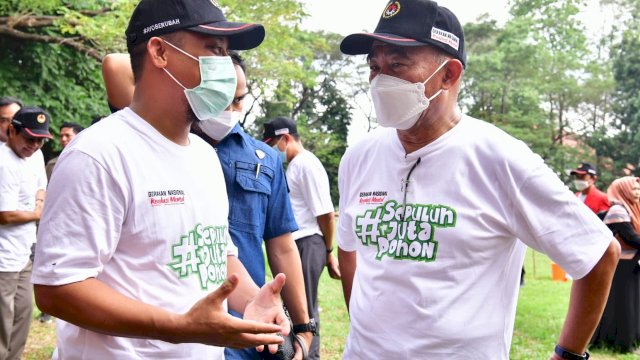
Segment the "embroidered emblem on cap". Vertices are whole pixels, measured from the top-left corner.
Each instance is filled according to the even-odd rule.
[[[275,135],[277,136],[285,134],[289,134],[290,132],[288,128],[284,128],[280,129],[274,131]]]
[[[42,124],[46,122],[46,116],[43,114],[39,114],[36,119],[38,123]]]
[[[398,1],[394,1],[387,6],[383,12],[382,16],[384,19],[388,19],[398,14],[401,8],[401,6],[399,2]]]

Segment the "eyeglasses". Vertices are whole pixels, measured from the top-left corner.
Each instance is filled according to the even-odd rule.
[[[418,158],[417,160],[411,168],[408,173],[406,179],[402,180],[402,186],[404,194],[403,199],[402,212],[400,215],[400,221],[404,221],[406,212],[405,210],[406,208],[406,203],[408,188],[410,182],[410,178],[412,173],[420,162],[421,162],[421,158]]]

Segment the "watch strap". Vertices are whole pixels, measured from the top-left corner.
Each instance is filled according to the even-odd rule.
[[[560,358],[568,360],[585,360],[589,359],[590,355],[587,351],[582,355],[571,352],[563,348],[559,345],[556,345],[554,351]]]
[[[303,332],[311,332],[314,336],[317,335],[317,329],[315,321],[315,319],[311,318],[309,322],[304,324],[301,324],[293,325],[293,330],[294,334],[297,334]]]

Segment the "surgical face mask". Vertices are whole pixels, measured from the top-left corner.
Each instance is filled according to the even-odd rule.
[[[278,156],[283,164],[286,162],[286,145],[284,151],[279,150],[278,143],[283,139],[281,138],[277,143],[272,146],[272,147],[278,154]]]
[[[242,116],[242,112],[224,111],[218,115],[208,119],[202,120],[198,124],[201,130],[208,136],[215,140],[219,141],[226,137],[239,121]]]
[[[573,182],[574,188],[578,191],[582,191],[588,188],[589,186],[589,182],[585,180],[574,180]]]
[[[235,69],[230,56],[202,56],[196,58],[165,40],[165,43],[189,57],[199,62],[200,70],[201,84],[192,89],[188,89],[181,83],[165,68],[163,70],[179,85],[183,88],[186,97],[194,113],[199,120],[205,120],[214,118],[225,110],[231,103],[235,94],[237,81]]]
[[[406,130],[414,126],[420,116],[429,106],[431,101],[440,94],[443,90],[441,89],[428,99],[425,95],[425,84],[442,69],[448,63],[448,59],[440,65],[423,83],[412,83],[402,79],[383,74],[377,75],[372,81],[370,90],[377,118],[377,123],[384,127],[389,127],[401,130]]]

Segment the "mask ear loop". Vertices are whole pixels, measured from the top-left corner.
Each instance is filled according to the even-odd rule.
[[[183,50],[172,44],[168,41],[164,39],[162,39],[164,42],[176,50],[198,62],[199,62],[199,60],[193,56],[189,54]],[[162,69],[179,85],[185,90],[187,90],[187,88],[179,81],[165,68]]]
[[[175,82],[185,90],[187,90],[187,88],[179,81],[165,68],[163,68],[163,69],[167,75],[171,77]]]
[[[193,59],[194,60],[199,62],[199,59],[198,59],[190,54],[174,45],[167,41],[163,39],[164,42],[169,45],[176,50],[189,57]]]
[[[430,80],[441,70],[447,65],[450,60],[449,58],[448,60],[444,61],[433,73],[432,75],[423,82],[423,86],[424,84],[426,87],[426,83]],[[435,94],[428,98],[429,101],[431,101],[440,94],[443,90],[443,89],[438,90]]]

